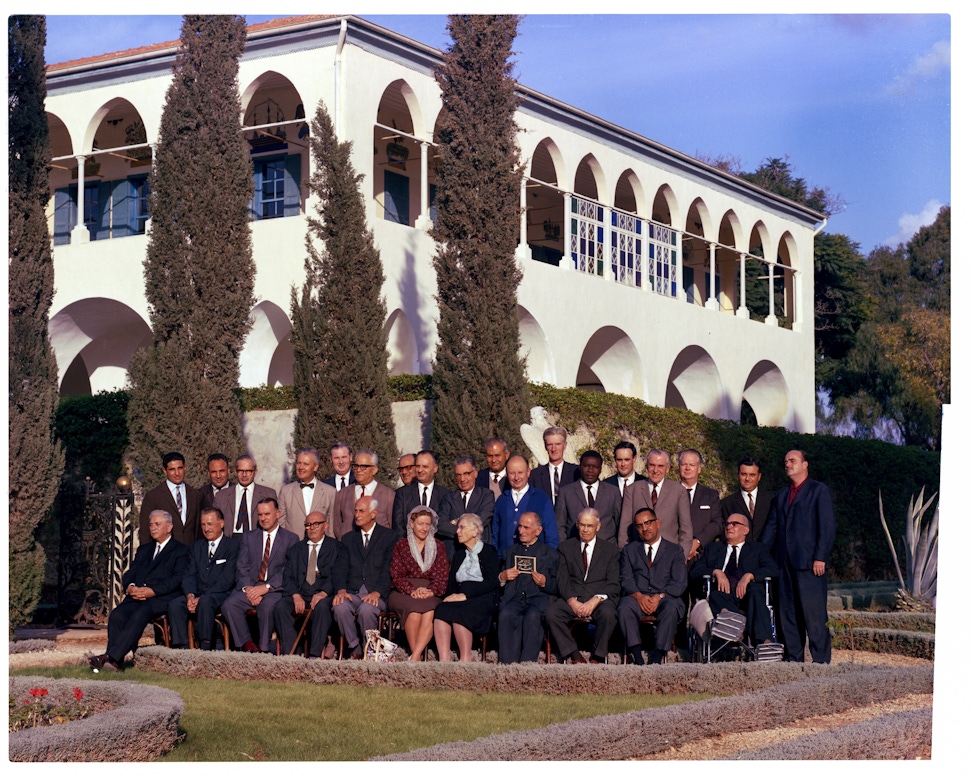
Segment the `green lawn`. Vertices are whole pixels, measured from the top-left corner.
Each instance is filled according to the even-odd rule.
[[[10,674],[102,680],[122,679],[163,686],[180,694],[186,706],[179,725],[186,738],[161,761],[337,760],[352,761],[458,740],[469,740],[504,731],[534,728],[568,720],[664,706],[704,698],[704,696],[594,695],[559,696],[532,694],[421,691],[382,687],[324,686],[310,684],[228,681],[177,677],[131,669],[120,675],[108,674],[93,675],[86,667],[24,669]]]

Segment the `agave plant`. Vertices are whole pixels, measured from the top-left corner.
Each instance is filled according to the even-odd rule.
[[[879,490],[879,512],[882,525],[891,550],[900,585],[897,596],[899,610],[934,610],[937,590],[938,527],[939,513],[937,505],[929,524],[922,529],[923,517],[938,493],[933,494],[927,502],[923,502],[924,487],[916,499],[910,498],[903,540],[906,554],[905,565],[907,579],[903,576],[896,549],[884,517],[882,496]]]

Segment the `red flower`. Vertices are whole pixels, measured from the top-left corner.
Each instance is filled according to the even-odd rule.
[[[33,688],[29,690],[30,695],[34,697],[40,697],[48,695],[48,690],[45,688]]]
[[[80,701],[83,697],[83,691],[79,687],[75,687],[73,691],[73,696],[75,700]]]

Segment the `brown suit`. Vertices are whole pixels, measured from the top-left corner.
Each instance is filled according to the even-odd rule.
[[[220,491],[214,498],[213,507],[217,508],[223,513],[224,521],[224,536],[231,537],[234,533],[240,504],[237,500],[237,484],[231,487]],[[251,484],[247,487],[252,495],[250,502],[251,506],[248,510],[248,524],[243,531],[247,532],[260,528],[257,519],[257,506],[262,499],[277,497],[275,490],[269,487],[257,484]]]
[[[347,532],[354,528],[354,507],[358,490],[358,484],[351,484],[338,492],[334,504],[332,524],[328,532],[340,541]],[[378,509],[377,524],[392,529],[392,514],[395,497],[395,491],[379,482],[372,496],[378,501]]]
[[[200,495],[198,490],[183,482],[186,516],[184,524],[166,480],[145,494],[140,510],[138,535],[140,545],[153,542],[149,530],[149,515],[154,510],[165,510],[173,517],[173,526],[172,537],[187,548],[201,536],[199,523],[200,517]]]

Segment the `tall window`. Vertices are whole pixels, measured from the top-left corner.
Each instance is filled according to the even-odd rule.
[[[261,220],[285,217],[300,214],[299,180],[300,170],[300,155],[287,155],[261,158],[254,160],[254,196],[251,206],[251,219]]]

